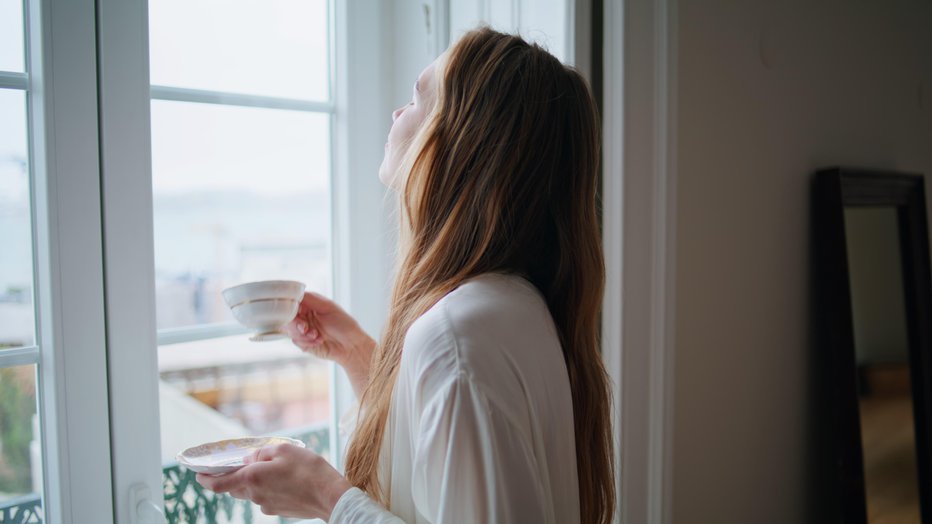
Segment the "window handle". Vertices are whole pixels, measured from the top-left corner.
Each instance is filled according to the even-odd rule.
[[[147,484],[143,483],[136,483],[130,487],[130,502],[131,524],[162,524],[166,523],[164,514],[160,506],[153,502],[151,498],[151,491]]]

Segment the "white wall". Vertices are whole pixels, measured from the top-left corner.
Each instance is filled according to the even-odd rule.
[[[851,1],[772,0],[768,1],[682,0],[677,3],[678,176],[676,350],[674,444],[673,523],[818,523],[826,504],[820,482],[825,480],[815,445],[820,420],[814,410],[815,392],[811,314],[810,184],[813,171],[820,167],[839,165],[932,172],[932,4],[917,0]]]

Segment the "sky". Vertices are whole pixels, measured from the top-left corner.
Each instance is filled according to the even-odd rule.
[[[0,89],[0,212],[14,203],[28,201],[28,181],[22,176],[21,164],[26,152],[25,140],[25,121],[24,98],[21,91],[15,90]],[[0,71],[24,73],[22,7],[21,0],[0,0]]]
[[[150,46],[150,80],[153,85],[190,88],[319,101],[329,98],[328,18],[325,0],[151,0],[149,4]],[[321,115],[301,112],[160,101],[152,102],[153,171],[154,189],[157,195],[219,188],[244,190],[268,195],[327,190],[329,186],[329,120]]]
[[[151,0],[150,5],[150,75],[152,84],[319,101],[329,99],[328,14],[325,0]],[[272,196],[308,192],[326,192],[329,188],[329,117],[304,112],[156,101],[152,105],[153,182],[156,195],[232,189]],[[16,175],[24,152],[24,115],[21,91],[0,90],[0,203],[26,198],[27,181]],[[0,0],[0,71],[24,72],[21,0]]]
[[[0,0],[0,71],[23,72],[24,63],[23,48],[22,0]]]

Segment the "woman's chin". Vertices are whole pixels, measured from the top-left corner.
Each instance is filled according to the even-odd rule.
[[[391,189],[399,190],[398,180],[399,168],[393,165],[386,155],[381,164],[379,170],[379,179],[384,186]]]
[[[382,184],[390,189],[392,186],[392,181],[394,177],[390,170],[387,169],[384,161],[380,166],[378,174],[379,179]]]

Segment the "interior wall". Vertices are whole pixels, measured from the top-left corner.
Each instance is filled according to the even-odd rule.
[[[826,522],[824,454],[817,446],[823,418],[815,407],[819,377],[815,374],[812,311],[810,195],[813,171],[836,165],[932,173],[932,4],[918,0],[859,1],[761,0],[681,0],[676,3],[677,204],[676,347],[674,443],[673,522],[722,524]]]

